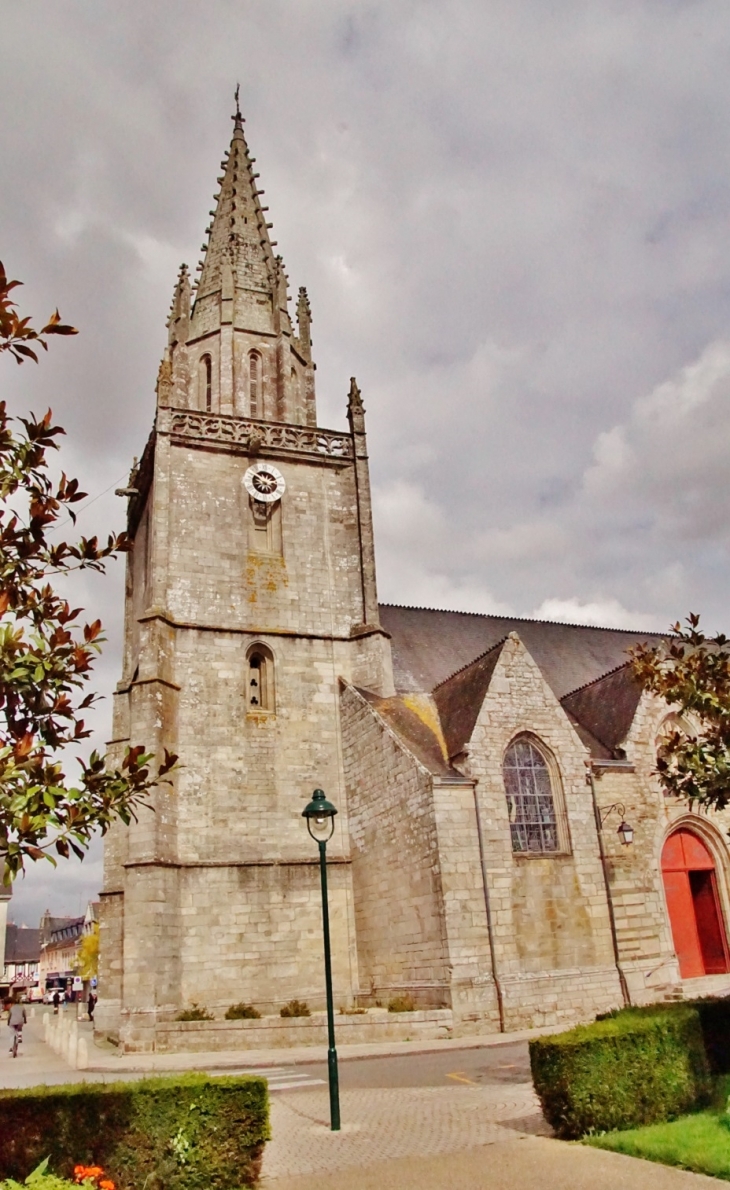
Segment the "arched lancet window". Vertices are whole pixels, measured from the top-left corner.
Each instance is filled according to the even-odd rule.
[[[563,850],[549,764],[546,755],[530,738],[520,737],[511,743],[506,752],[503,764],[504,783],[510,823],[512,848],[516,853],[549,853]]]
[[[249,354],[249,401],[250,417],[258,418],[263,414],[261,356],[255,351]]]
[[[247,659],[246,698],[247,706],[247,712],[271,712],[275,711],[274,692],[274,675],[273,656],[267,647],[257,644],[249,651]]]
[[[204,409],[209,412],[212,410],[212,360],[210,354],[206,354],[201,357],[199,368],[200,386],[201,399],[204,399]]]

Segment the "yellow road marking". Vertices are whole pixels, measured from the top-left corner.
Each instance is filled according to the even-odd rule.
[[[458,1072],[454,1073],[449,1073],[445,1076],[456,1081],[471,1085],[479,1085],[479,1084],[468,1078],[464,1076],[463,1072]]]

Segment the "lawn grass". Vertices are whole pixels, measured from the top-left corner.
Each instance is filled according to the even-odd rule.
[[[712,1109],[680,1117],[676,1120],[623,1131],[617,1131],[584,1138],[584,1143],[598,1147],[712,1176],[730,1181],[730,1117],[725,1112],[730,1083],[730,1078],[718,1079],[716,1106]]]

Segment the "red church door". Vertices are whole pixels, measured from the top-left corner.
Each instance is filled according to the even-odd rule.
[[[674,944],[678,959],[682,978],[724,973],[730,970],[727,943],[718,896],[714,861],[705,844],[691,831],[681,829],[668,837],[662,853],[662,872]]]

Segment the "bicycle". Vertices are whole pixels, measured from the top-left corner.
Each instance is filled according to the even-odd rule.
[[[22,1025],[12,1025],[14,1035],[12,1042],[11,1051],[13,1058],[17,1057],[19,1045],[22,1040]]]

